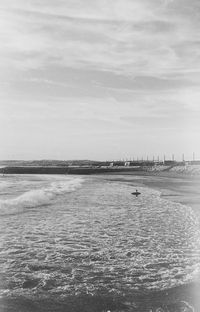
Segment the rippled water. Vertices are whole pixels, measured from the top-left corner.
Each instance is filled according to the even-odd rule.
[[[144,291],[148,289],[165,289],[194,280],[199,273],[200,265],[200,234],[198,221],[191,208],[161,198],[159,192],[150,188],[140,187],[141,197],[135,198],[131,194],[137,184],[110,180],[104,177],[50,176],[19,175],[1,177],[0,184],[0,232],[1,236],[0,259],[1,267],[0,291],[2,296],[29,296],[33,297],[55,295],[62,298],[71,295],[90,294],[94,295],[99,293],[124,295],[136,291]]]

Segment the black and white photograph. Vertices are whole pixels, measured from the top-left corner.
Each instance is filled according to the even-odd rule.
[[[0,312],[200,312],[200,31],[200,0],[0,0]]]

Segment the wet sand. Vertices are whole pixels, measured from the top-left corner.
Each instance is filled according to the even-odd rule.
[[[157,190],[161,192],[161,196],[171,201],[179,203],[185,205],[189,206],[194,209],[194,210],[199,216],[200,212],[200,176],[191,176],[178,174],[169,172],[151,173],[138,172],[133,174],[134,173],[122,173],[112,174],[112,180],[122,181],[130,183],[133,183],[134,188],[138,188],[146,186]]]

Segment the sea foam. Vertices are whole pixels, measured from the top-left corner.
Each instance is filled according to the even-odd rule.
[[[68,178],[61,180],[57,179],[56,178],[54,182],[48,183],[46,179],[45,187],[42,185],[40,180],[40,185],[31,185],[30,190],[26,191],[18,196],[13,198],[4,199],[0,200],[0,215],[18,213],[22,212],[26,208],[31,208],[49,204],[54,198],[60,195],[74,191],[82,185],[83,179],[81,178]]]

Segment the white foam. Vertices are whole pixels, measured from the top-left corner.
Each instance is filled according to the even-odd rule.
[[[53,182],[48,185],[46,183],[43,188],[40,180],[40,188],[36,186],[38,188],[29,190],[14,198],[0,200],[0,215],[7,214],[16,213],[21,211],[25,208],[29,207],[29,208],[43,205],[47,204],[57,196],[73,191],[80,187],[83,181],[83,178],[66,178],[68,179],[59,180],[57,179]]]

